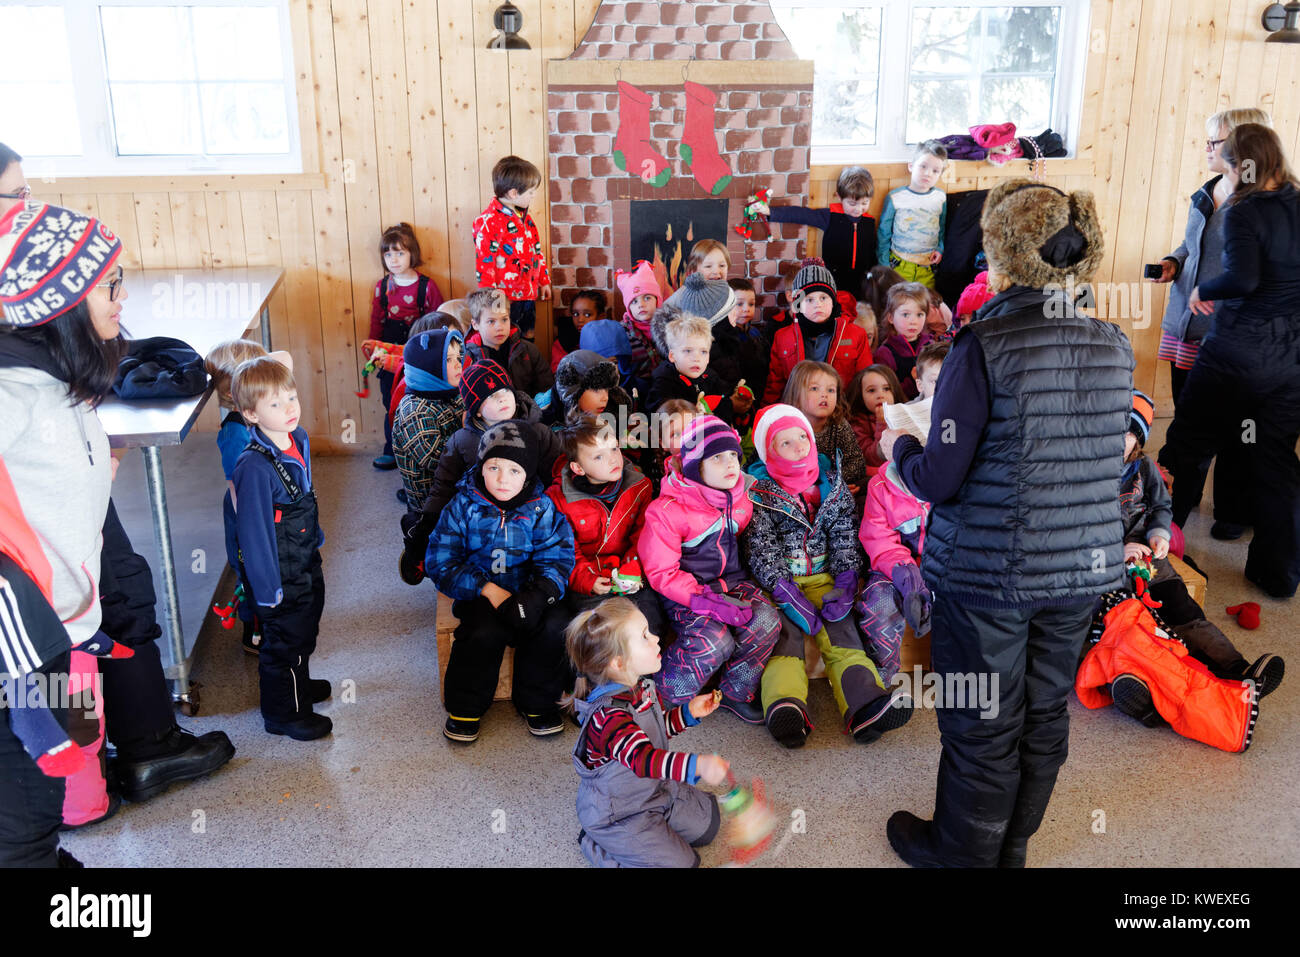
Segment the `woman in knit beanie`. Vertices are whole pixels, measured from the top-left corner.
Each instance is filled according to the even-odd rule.
[[[864,648],[851,612],[858,594],[860,562],[855,532],[855,501],[839,471],[817,452],[810,423],[798,409],[780,403],[760,410],[754,426],[754,443],[761,461],[750,469],[756,480],[747,492],[754,506],[753,518],[742,539],[747,563],[757,583],[769,592],[781,611],[782,633],[762,676],[761,695],[767,727],[776,740],[790,749],[802,746],[813,725],[808,715],[808,684],[804,658],[805,636],[814,638],[823,659],[844,727],[859,742],[868,743],[911,719],[911,700],[903,693],[891,697]]]

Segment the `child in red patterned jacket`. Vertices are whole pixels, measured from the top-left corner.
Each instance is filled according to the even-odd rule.
[[[548,300],[551,295],[551,282],[537,227],[528,210],[542,182],[540,171],[530,162],[512,155],[498,161],[492,170],[494,198],[472,225],[476,254],[476,275],[479,288],[492,287],[502,289],[510,301],[510,317],[514,328],[529,328],[535,320],[535,299]]]

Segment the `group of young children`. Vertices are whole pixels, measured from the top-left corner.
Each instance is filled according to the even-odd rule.
[[[647,262],[616,274],[625,314],[613,321],[606,290],[583,290],[572,299],[547,362],[531,339],[533,302],[550,296],[549,276],[529,208],[542,177],[532,164],[507,156],[493,170],[495,198],[473,227],[480,286],[460,304],[445,304],[433,282],[418,274],[419,247],[405,223],[384,233],[368,357],[379,357],[390,444],[376,466],[399,468],[403,485],[401,578],[414,586],[427,577],[452,604],[458,623],[445,676],[446,738],[473,743],[493,698],[505,648],[515,648],[512,701],[535,737],[562,733],[565,711],[582,727],[574,751],[582,851],[594,864],[691,864],[719,829],[718,801],[693,786],[727,779],[724,758],[669,750],[667,739],[721,708],[795,749],[810,735],[806,649],[813,644],[823,660],[845,732],[867,745],[909,721],[914,703],[894,685],[905,627],[928,632],[931,595],[918,569],[930,506],[910,491],[879,448],[890,405],[925,424],[954,329],[953,313],[933,294],[930,268],[943,253],[942,146],[927,142],[916,155],[910,186],[892,193],[878,233],[865,212],[874,187],[865,169],[845,169],[831,210],[767,209],[773,219],[822,227],[824,260],[806,260],[788,281],[785,312],[760,321],[753,284],[735,277],[722,242],[696,242],[681,288],[666,291]],[[308,444],[288,363],[243,340],[214,350],[207,363],[227,412],[218,441],[230,486],[225,505],[228,551],[244,592],[245,647],[257,654],[265,729],[306,741],[330,733],[330,720],[311,708],[331,692],[310,670],[324,599],[318,520]],[[1148,466],[1128,466],[1126,515],[1141,505],[1140,547],[1163,559],[1168,541],[1167,492]],[[1189,611],[1201,656],[1222,672],[1277,684],[1281,659],[1248,665],[1202,615]],[[1138,464],[1151,417],[1136,406],[1130,461]],[[963,296],[973,311],[989,293]]]

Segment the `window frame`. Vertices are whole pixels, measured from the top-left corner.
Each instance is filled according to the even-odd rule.
[[[59,7],[63,10],[82,153],[78,156],[40,154],[19,143],[9,144],[23,155],[28,176],[51,178],[145,177],[228,174],[243,175],[291,175],[304,173],[300,96],[289,0],[0,0],[0,6],[31,7]],[[250,6],[275,8],[279,21],[283,71],[280,84],[284,95],[289,146],[285,154],[164,154],[143,156],[118,154],[100,7],[246,7]]]
[[[951,6],[977,8],[1022,7],[1061,7],[1054,92],[1055,105],[1050,120],[1051,128],[1061,134],[1070,158],[1079,157],[1078,140],[1083,114],[1091,4],[1090,0],[968,0],[946,4],[937,0],[775,0],[780,5],[807,9],[856,7],[882,10],[881,45],[876,120],[877,144],[811,145],[810,165],[842,165],[848,163],[894,163],[911,161],[915,145],[906,141],[906,92],[910,85],[913,11],[918,8]],[[1038,134],[1041,130],[1017,130],[1019,136]],[[890,42],[891,37],[904,36],[905,43]]]

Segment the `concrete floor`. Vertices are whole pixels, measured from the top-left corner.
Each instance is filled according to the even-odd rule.
[[[335,698],[320,709],[335,720],[333,737],[304,744],[263,733],[256,703],[256,661],[209,617],[196,673],[204,684],[201,716],[182,722],[198,732],[222,728],[239,750],[222,772],[123,809],[113,820],[65,837],[67,847],[90,866],[404,866],[411,865],[582,866],[574,807],[577,781],[569,758],[576,732],[545,740],[532,739],[507,701],[492,706],[477,745],[454,747],[439,732],[445,716],[438,689],[432,585],[409,588],[396,576],[397,473],[376,473],[366,457],[320,458],[315,467],[326,532],[327,605],[313,673],[335,682]],[[1300,674],[1294,674],[1263,703],[1253,745],[1245,755],[1229,755],[1162,730],[1149,730],[1111,708],[1090,712],[1071,697],[1071,752],[1042,828],[1030,845],[1031,866],[1297,866],[1300,856],[1294,800],[1300,777],[1300,737],[1293,733],[1300,708]],[[940,743],[933,711],[919,710],[908,726],[864,747],[841,735],[828,686],[817,680],[811,694],[816,730],[804,750],[785,752],[768,735],[721,712],[676,740],[680,747],[727,756],[740,778],[761,777],[782,816],[798,810],[807,826],[767,862],[779,866],[902,866],[884,839],[885,820],[896,808],[930,814]],[[1251,659],[1267,650],[1291,656],[1292,669],[1300,669],[1296,651],[1297,604],[1268,599],[1241,577],[1246,545],[1209,539],[1209,502],[1187,528],[1188,551],[1210,576],[1208,614]],[[1261,628],[1245,632],[1223,613],[1224,605],[1256,600],[1263,608]],[[701,852],[705,865],[725,864],[728,850],[719,842]],[[1158,448],[1166,422],[1158,422],[1150,449]],[[200,519],[220,525],[216,506]]]

